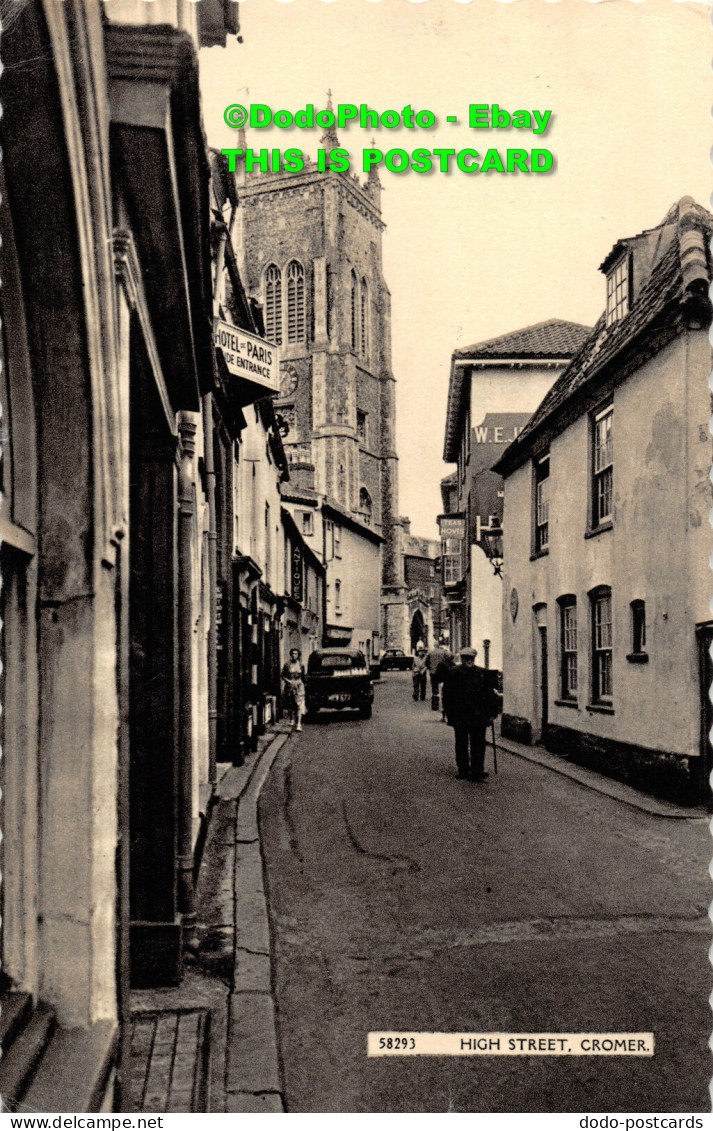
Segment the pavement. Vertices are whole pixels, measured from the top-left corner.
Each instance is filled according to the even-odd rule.
[[[241,767],[222,766],[198,882],[199,947],[196,961],[188,967],[181,987],[133,992],[132,997],[133,1035],[129,1079],[130,1111],[161,1112],[198,1111],[279,1113],[287,1110],[276,1015],[274,959],[257,802],[277,757],[283,762],[297,739],[301,751],[321,729],[308,727],[300,738],[287,724],[277,724]],[[703,809],[685,809],[647,795],[548,753],[543,748],[515,743],[497,735],[497,750],[568,778],[580,788],[599,794],[647,815],[667,821],[706,823],[709,818]],[[481,942],[535,940],[550,927],[534,918],[526,925],[504,922],[486,928]],[[410,859],[398,852],[383,855],[394,864],[394,875],[404,867],[408,872]],[[357,852],[365,853],[358,836],[346,820],[348,834]],[[289,781],[285,806],[288,811],[293,800]],[[428,712],[427,721],[438,728],[438,717]],[[632,933],[639,929],[633,915],[627,929]],[[451,735],[444,725],[439,737],[448,742]],[[578,925],[573,919],[568,928],[575,939]],[[579,929],[589,933],[583,918]],[[321,1110],[311,1105],[300,1110]],[[340,1110],[361,1110],[354,1105]],[[288,833],[294,843],[295,829]],[[399,1110],[387,1107],[372,1110]]]
[[[653,816],[686,820],[711,820],[705,807],[683,807],[644,793],[632,787],[548,752],[542,746],[521,744],[496,734],[496,749],[507,751],[569,778],[582,786]]]
[[[198,950],[179,987],[132,991],[132,1045],[128,1076],[129,1112],[170,1112],[279,1113],[284,1111],[271,982],[270,935],[257,816],[257,800],[273,763],[288,738],[290,727],[279,724],[259,740],[258,751],[249,754],[242,767],[222,765],[197,884]]]

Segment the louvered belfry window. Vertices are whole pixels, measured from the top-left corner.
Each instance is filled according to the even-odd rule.
[[[361,324],[360,328],[361,332],[360,350],[362,357],[368,357],[368,292],[366,280],[362,278],[361,285],[361,292],[360,296],[361,300]]]
[[[356,351],[358,347],[358,286],[356,274],[353,270],[351,273],[351,343],[352,349]]]
[[[289,263],[287,270],[287,343],[297,343],[305,340],[305,280],[304,269],[298,261],[294,260]]]
[[[280,269],[272,263],[267,269],[265,276],[265,331],[267,339],[277,345],[282,345],[282,282]]]

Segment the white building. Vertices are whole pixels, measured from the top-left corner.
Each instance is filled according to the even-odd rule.
[[[710,767],[711,685],[710,533],[711,483],[709,298],[711,214],[684,197],[654,229],[617,242],[600,267],[606,277],[606,309],[590,336],[520,435],[494,467],[505,479],[504,550],[504,734],[520,741],[540,741],[551,750],[651,792],[688,802],[707,796]]]
[[[448,501],[448,522],[441,521],[444,561],[447,565],[446,595],[450,608],[452,647],[457,649],[466,645],[477,648],[480,661],[499,671],[502,667],[501,580],[490,559],[499,557],[502,516],[502,480],[491,468],[508,444],[513,441],[588,333],[588,328],[556,318],[454,351],[452,355],[443,460],[458,463],[454,491],[449,480],[443,502]]]

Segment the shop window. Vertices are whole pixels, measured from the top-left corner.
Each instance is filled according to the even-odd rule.
[[[463,575],[462,564],[462,539],[448,538],[443,540],[442,547],[442,557],[443,579],[444,586],[454,584],[460,581]]]

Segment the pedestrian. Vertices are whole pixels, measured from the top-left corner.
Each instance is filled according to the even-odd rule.
[[[485,781],[489,776],[484,767],[486,730],[497,713],[497,709],[489,671],[475,666],[476,650],[466,647],[460,651],[460,663],[447,675],[444,686],[443,699],[447,722],[454,729],[457,776],[480,782]]]
[[[427,677],[428,671],[426,663],[426,650],[424,645],[418,645],[412,666],[413,694],[413,700],[424,700],[426,695]]]
[[[289,651],[289,660],[282,668],[281,677],[283,684],[283,697],[285,705],[295,724],[296,731],[302,731],[301,720],[306,710],[306,674],[304,666],[301,661],[301,653],[299,649],[294,648]]]
[[[431,690],[431,706],[434,711],[438,710],[439,706],[439,702],[438,683],[436,679],[436,673],[445,653],[444,645],[440,644],[428,652],[426,659],[426,663],[430,678]]]
[[[443,703],[444,698],[443,693],[446,679],[455,666],[455,659],[452,652],[444,649],[441,659],[437,667],[434,679],[436,695],[438,699],[440,691],[440,702],[442,721],[446,721],[445,709]]]

